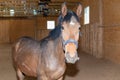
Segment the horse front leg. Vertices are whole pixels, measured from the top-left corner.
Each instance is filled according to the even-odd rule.
[[[39,76],[38,75],[37,80],[49,80],[47,77],[43,76]]]
[[[57,80],[63,80],[63,76],[62,76]]]
[[[22,72],[18,69],[17,69],[16,73],[18,80],[24,80],[24,76]]]
[[[45,73],[43,73],[45,72],[41,70],[38,74],[37,76],[37,80],[49,80]]]

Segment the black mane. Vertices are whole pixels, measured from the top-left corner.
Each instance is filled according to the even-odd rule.
[[[53,30],[49,32],[48,36],[44,38],[41,40],[41,44],[39,45],[44,46],[46,45],[44,44],[47,44],[49,40],[54,40],[58,38],[59,36],[60,38],[61,32],[61,26],[59,25],[54,28],[56,29],[53,29]]]
[[[52,38],[50,39],[54,39],[53,40],[59,37],[61,33],[61,26],[59,25],[54,28],[56,29],[54,29],[50,32],[48,36]]]

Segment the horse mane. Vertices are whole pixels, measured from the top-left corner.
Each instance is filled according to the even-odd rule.
[[[59,25],[54,28],[56,29],[51,30],[48,35],[48,36],[44,38],[41,40],[40,39],[41,43],[41,46],[47,44],[49,40],[55,40],[60,37],[61,33],[61,26]]]
[[[51,31],[50,32],[48,36],[50,38],[54,40],[58,38],[60,36],[61,32],[61,26],[59,25],[55,27],[56,28]]]

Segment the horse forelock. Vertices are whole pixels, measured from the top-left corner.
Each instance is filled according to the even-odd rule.
[[[72,11],[68,11],[67,15],[63,18],[62,22],[69,22],[70,23],[73,18],[72,17],[74,17],[74,19],[78,22],[80,22],[80,20],[76,13]]]

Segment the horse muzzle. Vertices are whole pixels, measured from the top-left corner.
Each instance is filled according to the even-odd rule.
[[[68,52],[66,53],[65,54],[66,62],[69,63],[75,64],[74,63],[79,60],[79,58],[76,52],[75,55],[76,56],[71,57]]]
[[[78,59],[79,61],[78,53],[77,55],[78,42],[72,39],[70,39],[66,41],[63,41],[63,43],[65,54],[66,61],[67,63],[71,63],[74,64]]]

